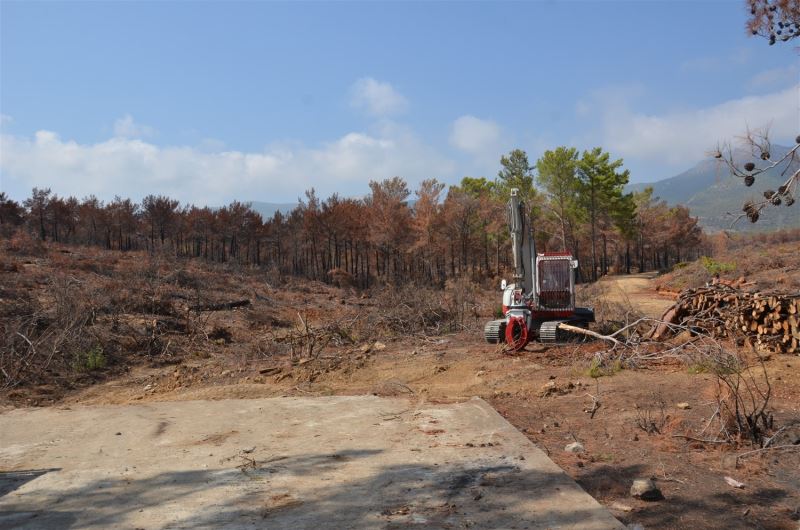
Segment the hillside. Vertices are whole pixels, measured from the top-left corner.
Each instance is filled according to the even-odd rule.
[[[651,183],[639,183],[629,186],[629,191],[640,191],[649,186],[654,187],[654,194],[671,204],[683,204],[689,207],[692,214],[698,217],[702,226],[711,231],[730,229],[733,221],[741,212],[742,204],[747,200],[758,199],[763,190],[777,188],[786,178],[781,176],[786,169],[786,163],[760,175],[754,185],[749,188],[743,185],[740,179],[730,175],[725,164],[714,159],[705,159],[679,175]],[[758,223],[754,225],[742,219],[732,228],[741,231],[761,231],[800,227],[800,211],[796,208],[765,208]],[[737,151],[734,155],[735,160],[741,164],[751,159],[745,151]],[[788,151],[789,147],[773,146],[774,158],[778,158]],[[800,162],[795,161],[793,167],[797,167]],[[763,166],[763,162],[759,162],[758,166]]]

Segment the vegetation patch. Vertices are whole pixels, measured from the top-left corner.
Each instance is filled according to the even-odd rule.
[[[592,360],[585,374],[592,378],[598,378],[606,376],[611,376],[623,370],[623,362],[619,359],[604,361],[598,357],[592,358]]]
[[[721,262],[707,256],[701,256],[701,263],[708,273],[712,275],[718,275],[732,272],[736,270],[736,263]]]
[[[107,359],[104,353],[103,349],[100,345],[96,345],[88,350],[76,352],[74,356],[73,365],[73,370],[80,372],[86,372],[98,370],[106,367],[107,363]]]

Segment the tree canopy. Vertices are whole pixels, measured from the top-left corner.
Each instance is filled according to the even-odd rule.
[[[218,208],[185,204],[164,195],[148,195],[139,203],[118,196],[106,204],[93,195],[82,199],[58,196],[49,189],[34,189],[22,205],[0,193],[0,237],[18,238],[21,233],[33,238],[67,244],[92,245],[123,252],[136,249],[172,253],[178,257],[260,267],[280,276],[291,275],[324,281],[350,276],[353,285],[368,287],[380,282],[441,284],[449,279],[466,275],[477,279],[502,275],[510,266],[507,203],[510,188],[517,187],[531,209],[538,252],[570,250],[581,262],[585,280],[610,272],[662,268],[701,251],[702,243],[697,222],[684,207],[669,207],[646,192],[634,195],[623,192],[629,176],[621,160],[598,148],[579,153],[574,147],[557,147],[531,165],[526,152],[518,148],[500,158],[498,178],[468,177],[449,187],[434,178],[423,180],[413,191],[401,176],[369,182],[370,193],[363,198],[319,197],[312,188],[292,211],[265,219],[247,203],[236,201]]]

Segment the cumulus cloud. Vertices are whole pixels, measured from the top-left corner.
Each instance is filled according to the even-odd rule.
[[[491,120],[478,118],[472,115],[465,115],[458,118],[451,124],[449,138],[450,145],[465,155],[467,161],[464,165],[463,174],[471,176],[486,176],[490,177],[498,171],[500,155],[511,148],[513,143],[505,134],[500,125]]]
[[[115,121],[113,129],[115,137],[126,138],[144,138],[153,136],[155,133],[155,128],[135,122],[133,118],[130,114],[127,114],[121,118],[120,118]]]
[[[719,142],[730,140],[742,134],[747,127],[760,128],[768,126],[775,141],[791,139],[797,134],[800,121],[800,84],[790,88],[767,94],[750,96],[727,101],[710,107],[655,114],[633,111],[626,102],[610,102],[596,99],[592,106],[599,115],[600,128],[591,138],[616,155],[647,162],[668,164],[675,168],[688,166],[703,158],[707,152]]]
[[[351,88],[351,105],[356,108],[362,109],[373,116],[382,117],[399,114],[408,109],[408,100],[400,93],[388,82],[382,82],[369,77],[358,79]]]
[[[216,205],[232,200],[290,201],[312,186],[323,195],[338,192],[348,195],[364,193],[368,179],[382,179],[397,175],[404,177],[412,185],[429,176],[453,176],[455,169],[454,163],[427,147],[410,131],[388,124],[374,134],[352,132],[317,147],[272,147],[259,152],[228,150],[209,151],[209,146],[159,146],[139,139],[117,136],[97,143],[85,144],[63,139],[55,132],[39,131],[32,137],[3,134],[0,138],[0,173],[3,177],[3,187],[22,197],[33,187],[50,187],[58,194],[82,197],[92,193],[107,200],[118,194],[138,199],[149,193],[164,193],[186,202]]]
[[[490,152],[496,152],[501,138],[501,131],[499,125],[490,120],[483,120],[471,115],[466,115],[460,117],[454,121],[451,128],[450,141],[451,145],[462,151],[474,155],[480,155]]]

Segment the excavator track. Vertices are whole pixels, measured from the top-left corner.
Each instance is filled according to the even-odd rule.
[[[552,343],[564,344],[584,341],[588,340],[586,336],[559,328],[558,325],[562,323],[567,323],[571,325],[582,327],[587,327],[586,323],[580,322],[561,320],[547,321],[542,323],[539,329],[539,341],[543,343],[554,344]]]
[[[539,329],[539,340],[543,343],[555,343],[565,339],[564,332],[559,330],[558,325],[565,321],[547,321],[542,323]]]
[[[484,330],[484,335],[485,339],[488,343],[495,344],[502,343],[505,339],[505,334],[506,320],[493,320],[486,323]]]

